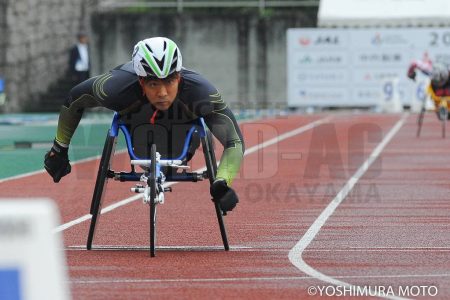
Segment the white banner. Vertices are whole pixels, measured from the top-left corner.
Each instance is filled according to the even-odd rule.
[[[446,26],[450,25],[450,4],[448,0],[320,0],[318,16],[318,25],[321,27],[358,27],[401,26],[405,27],[410,26]]]
[[[288,106],[292,107],[311,106],[337,106],[341,107],[374,106],[391,98],[393,88],[389,85],[395,83],[402,103],[409,106],[423,98],[423,85],[415,83],[406,77],[407,70],[411,62],[428,56],[434,62],[439,62],[450,64],[450,28],[427,28],[325,29],[288,29],[287,36],[287,48]]]

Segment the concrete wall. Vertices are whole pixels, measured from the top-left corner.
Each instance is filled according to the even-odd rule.
[[[134,44],[141,39],[154,36],[166,36],[176,41],[182,52],[184,66],[204,74],[219,90],[227,102],[234,106],[255,107],[285,107],[287,97],[286,92],[286,29],[293,27],[311,27],[316,24],[315,13],[306,14],[298,9],[261,16],[258,11],[239,14],[186,12],[181,15],[173,14],[128,14],[106,13],[94,15],[91,23],[93,43],[93,72],[97,74],[108,70],[119,64],[129,60]]]
[[[63,78],[67,70],[69,49],[75,42],[75,36],[81,29],[91,34],[91,58],[93,75],[100,74],[119,64],[129,60],[134,44],[141,39],[153,36],[168,36],[177,42],[182,52],[185,66],[200,72],[216,85],[228,103],[247,107],[282,106],[286,103],[286,29],[292,27],[315,27],[317,10],[311,9],[307,12],[299,8],[294,9],[269,11],[262,17],[257,9],[239,10],[226,9],[201,11],[194,9],[179,14],[165,10],[151,13],[132,13],[96,12],[97,0],[0,0],[0,77],[6,78],[6,89],[7,101],[5,105],[0,105],[0,111],[7,112],[34,111],[40,110],[40,101],[50,86]]]
[[[6,51],[6,21],[7,1],[5,0],[0,0],[0,78],[4,79],[5,77],[5,71]]]
[[[76,34],[86,23],[86,16],[82,14],[84,7],[89,1],[83,0],[0,0],[0,77],[6,78],[6,88],[7,102],[1,110],[9,112],[28,110],[36,103],[41,93],[45,92],[49,85],[57,80],[66,72],[68,61],[68,50],[74,43]]]

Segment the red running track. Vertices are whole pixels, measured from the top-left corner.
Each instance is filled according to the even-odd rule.
[[[431,118],[426,119],[421,138],[416,138],[416,116],[361,114],[334,114],[336,115],[292,116],[251,122],[241,125],[249,151],[239,178],[233,184],[242,199],[236,210],[225,217],[231,248],[229,252],[220,250],[221,240],[212,204],[208,197],[208,183],[180,183],[173,186],[173,193],[166,193],[166,202],[158,211],[158,245],[166,247],[157,252],[157,258],[150,258],[148,252],[148,207],[138,200],[116,208],[102,215],[94,244],[111,249],[84,251],[89,221],[72,222],[88,214],[98,161],[76,164],[71,175],[54,185],[48,176],[41,174],[0,183],[0,197],[49,197],[55,199],[60,209],[65,227],[61,227],[64,237],[73,299],[200,299],[223,298],[266,299],[320,299],[319,293],[310,297],[311,287],[327,288],[328,295],[339,296],[336,284],[349,288],[369,286],[373,295],[383,296],[378,289],[391,287],[396,295],[399,288],[414,290],[416,286],[436,287],[438,294],[434,297],[426,293],[420,298],[414,294],[402,298],[450,299],[450,185],[448,181],[450,177],[450,138],[440,138],[440,124]],[[133,196],[129,191],[130,183],[109,182],[104,207]],[[379,155],[361,176],[353,176],[377,147]],[[114,160],[114,169],[127,169],[127,156],[119,153]],[[341,201],[335,197],[350,182],[356,184]],[[259,150],[252,147],[277,137],[285,138],[277,143],[262,144]],[[292,136],[284,134],[304,126],[313,127]],[[202,158],[200,154],[193,161],[193,170],[202,166]],[[343,299],[354,298],[348,290]],[[380,150],[380,144],[384,141],[386,146]],[[387,298],[396,298],[387,292]]]

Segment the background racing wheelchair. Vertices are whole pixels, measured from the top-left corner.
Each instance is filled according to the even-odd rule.
[[[146,104],[135,111],[124,114],[115,113],[113,119],[111,127],[107,134],[101,158],[90,209],[91,219],[86,249],[91,250],[96,228],[100,215],[104,195],[108,180],[112,179],[123,182],[130,181],[142,182],[130,190],[142,194],[144,201],[150,208],[150,256],[155,257],[157,214],[157,205],[164,203],[164,192],[170,192],[171,188],[164,187],[164,182],[179,182],[183,181],[196,182],[207,178],[211,185],[214,181],[217,170],[217,165],[213,145],[212,135],[205,124],[203,118],[192,119],[183,114],[183,110],[174,103],[174,109],[166,112],[153,111],[150,104]],[[111,169],[112,162],[119,132],[120,130],[124,135],[131,163],[131,170],[127,172],[117,172]],[[206,171],[198,173],[188,172],[187,162],[191,159],[201,142],[206,165]],[[229,246],[222,212],[218,202],[214,202],[216,213],[224,248],[228,252]],[[158,116],[158,123],[153,122]],[[140,166],[139,170],[135,166]]]

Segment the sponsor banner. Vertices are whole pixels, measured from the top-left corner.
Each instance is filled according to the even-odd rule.
[[[383,93],[379,88],[375,87],[355,87],[351,92],[351,98],[353,99],[357,99],[358,105],[367,105],[369,106],[374,104],[378,104],[384,97],[383,98]]]
[[[396,81],[385,81],[382,85],[382,89],[375,87],[368,87],[360,86],[356,87],[352,90],[352,94],[353,98],[358,99],[361,105],[364,104],[370,105],[377,104],[381,102],[390,101],[394,99],[395,97],[399,97],[400,99],[408,97],[409,100],[411,95],[411,88],[405,85],[397,85]]]
[[[371,69],[362,67],[358,67],[353,69],[351,73],[352,77],[350,77],[352,82],[357,85],[366,84],[371,85],[383,83],[388,80],[394,79],[398,77],[398,69],[376,68]]]
[[[327,71],[313,70],[315,69],[309,70],[303,70],[299,69],[296,73],[296,79],[300,82],[305,83],[309,85],[316,85],[321,86],[325,82],[331,85],[340,85],[345,84],[349,81],[348,77],[349,73],[341,70],[336,70],[336,71],[332,69]]]
[[[301,52],[296,55],[296,60],[292,62],[296,67],[301,68],[314,68],[317,66],[328,67],[332,68],[336,67],[340,67],[348,65],[349,61],[349,57],[348,57],[347,53],[343,52],[315,51],[316,52],[306,53]]]
[[[312,106],[324,106],[330,103],[345,103],[349,96],[349,92],[346,88],[336,87],[332,89],[324,89],[320,87],[311,87],[300,87],[292,91],[291,97],[297,101],[301,103],[312,103]]]
[[[376,30],[352,30],[350,35],[352,40],[353,44],[359,48],[380,49],[398,48],[407,47],[410,45],[410,37],[401,30],[382,30],[384,29],[379,30],[375,29]]]
[[[434,63],[439,62],[450,65],[450,28],[384,28],[362,29],[326,29],[312,28],[298,29],[288,29],[287,36],[287,69],[288,107],[309,106],[374,106],[384,100],[387,92],[386,82],[395,82],[401,102],[405,105],[409,105],[413,101],[423,98],[423,83],[419,85],[406,78],[407,69],[412,61],[429,57]]]
[[[365,69],[376,66],[390,68],[388,67],[398,66],[400,67],[406,65],[410,62],[410,55],[406,53],[406,55],[402,49],[397,49],[396,51],[392,51],[368,49],[357,49],[352,56],[352,62],[354,66],[359,67],[365,67]]]

